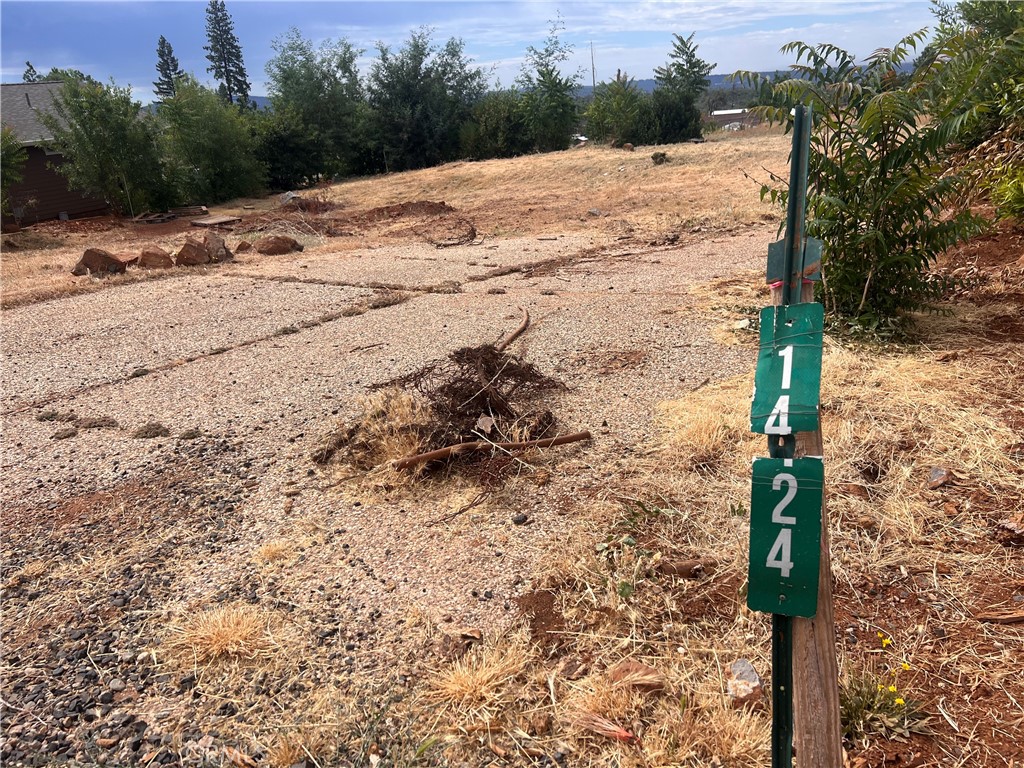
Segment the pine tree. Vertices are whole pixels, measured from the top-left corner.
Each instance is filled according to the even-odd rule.
[[[26,68],[23,74],[23,82],[28,83],[32,83],[40,81],[40,76],[30,61],[26,61]]]
[[[158,80],[153,83],[157,99],[161,101],[173,98],[176,92],[176,80],[181,78],[184,74],[169,42],[161,35],[158,42],[157,52],[158,58],[156,68],[159,75]]]
[[[224,0],[210,0],[206,13],[206,29],[209,45],[203,47],[207,52],[207,58],[211,65],[207,69],[219,82],[218,92],[225,101],[242,105],[247,104],[250,88],[239,42],[234,32],[232,20],[226,9]]]
[[[663,67],[656,67],[654,71],[658,87],[667,89],[677,95],[686,95],[696,101],[708,87],[710,82],[707,76],[716,65],[705,61],[697,56],[698,46],[693,44],[694,34],[685,39],[674,33],[673,49],[669,56],[671,60]]]

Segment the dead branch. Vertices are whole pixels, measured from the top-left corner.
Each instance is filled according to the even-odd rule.
[[[511,335],[504,340],[498,343],[495,347],[496,351],[500,353],[504,351],[510,344],[524,332],[526,331],[530,323],[530,316],[528,310],[524,309],[524,318],[522,323]]]
[[[486,451],[495,448],[509,452],[537,448],[553,447],[569,443],[592,439],[589,431],[575,433],[551,438],[517,442],[502,442],[476,441],[460,443],[431,451],[407,457],[396,461],[393,465],[395,469],[409,469],[422,463],[441,460],[464,454]]]

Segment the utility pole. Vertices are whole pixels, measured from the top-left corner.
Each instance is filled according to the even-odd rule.
[[[595,91],[596,89],[596,71],[594,53],[594,46],[592,40],[590,44],[591,49],[592,65],[592,86]]]

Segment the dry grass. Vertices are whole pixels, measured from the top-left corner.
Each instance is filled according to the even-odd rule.
[[[701,389],[660,409],[661,448],[639,463],[611,493],[612,504],[593,510],[592,519],[606,518],[605,540],[560,543],[549,564],[547,586],[556,590],[570,641],[567,661],[549,662],[542,651],[527,659],[481,656],[439,672],[428,705],[442,705],[457,722],[488,721],[492,740],[547,749],[565,742],[583,765],[701,765],[760,766],[766,763],[771,718],[764,710],[733,709],[725,693],[724,667],[737,658],[748,658],[764,676],[770,670],[767,620],[744,606],[750,460],[765,453],[764,438],[748,432],[751,375]],[[966,675],[971,684],[1017,696],[1020,686],[1006,677],[1002,655],[1015,630],[976,624],[978,579],[1024,584],[1024,568],[987,536],[986,509],[1002,515],[1024,508],[1024,475],[1006,451],[1022,437],[992,412],[1006,403],[990,382],[1020,377],[1019,353],[1008,347],[952,358],[925,351],[895,355],[852,351],[830,344],[824,356],[822,402],[838,616],[855,614],[867,640],[843,650],[842,669],[852,679],[876,667],[887,684],[899,673],[900,694],[927,702],[950,675]],[[964,618],[944,631],[975,633],[940,654],[925,624],[902,603],[865,595],[866,590],[909,589],[924,583],[922,598],[954,605]],[[662,575],[659,563],[689,558],[711,560],[710,575],[697,581]],[[961,755],[955,765],[986,764],[993,755],[969,733],[950,735]],[[649,686],[635,685],[610,673],[626,658],[651,667]],[[945,699],[944,710],[963,725],[980,717],[970,700]],[[523,734],[531,713],[549,712],[558,726],[552,735]],[[932,466],[951,468],[956,478],[949,488],[932,492],[923,486]],[[513,688],[521,718],[500,717]],[[569,659],[583,663],[585,676],[565,676]],[[884,649],[874,634],[883,629],[892,646]],[[878,735],[857,746],[870,749]],[[1012,711],[1001,727],[1012,727]]]
[[[329,189],[334,199],[369,208],[415,200],[442,200],[473,220],[480,231],[492,236],[586,229],[594,225],[586,211],[595,208],[610,214],[607,226],[628,234],[630,228],[655,235],[692,226],[728,227],[778,218],[774,210],[758,201],[757,188],[742,172],[763,177],[762,166],[784,170],[790,141],[778,132],[761,130],[716,137],[702,145],[682,144],[656,148],[669,153],[670,163],[654,167],[650,157],[653,147],[639,147],[631,153],[602,146],[591,146],[553,153],[502,160],[451,163],[438,168],[343,183]]]
[[[271,658],[280,646],[276,637],[279,622],[273,614],[259,608],[243,604],[219,607],[197,612],[189,616],[171,630],[172,636],[168,645],[186,660],[192,660],[196,665],[205,666],[221,662],[232,662],[242,664],[260,664]]]
[[[431,674],[422,695],[422,701],[434,711],[437,720],[457,729],[478,725],[490,725],[506,714],[513,705],[520,705],[521,676],[532,660],[533,653],[523,634],[512,633],[496,643],[475,648],[451,665],[440,668]]]
[[[294,555],[296,548],[296,544],[293,540],[284,538],[280,538],[267,541],[262,544],[257,551],[257,554],[260,559],[268,563],[274,563],[286,560],[290,558]]]

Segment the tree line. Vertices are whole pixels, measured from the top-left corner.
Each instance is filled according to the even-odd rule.
[[[157,42],[156,104],[144,109],[127,87],[101,83],[79,71],[55,69],[42,76],[27,62],[25,81],[63,80],[53,114],[40,116],[53,135],[52,146],[67,160],[60,168],[72,187],[107,200],[116,210],[131,214],[178,204],[213,203],[270,189],[292,189],[335,178],[421,168],[459,159],[480,160],[567,149],[579,132],[612,143],[670,143],[701,135],[699,103],[713,65],[699,59],[693,39],[677,35],[666,65],[656,70],[657,86],[653,93],[642,93],[625,74],[599,86],[587,102],[578,97],[583,74],[565,69],[573,48],[562,40],[563,24],[556,20],[542,46],[527,48],[519,76],[511,88],[489,88],[488,72],[468,58],[463,40],[436,41],[428,28],[416,29],[398,49],[379,42],[367,72],[360,72],[356,64],[363,52],[344,39],[330,40],[317,47],[294,28],[272,42],[274,54],[265,67],[271,108],[256,110],[240,45],[224,0],[211,0],[206,8],[207,70],[218,84],[212,89],[182,70],[170,42],[162,35]]]

